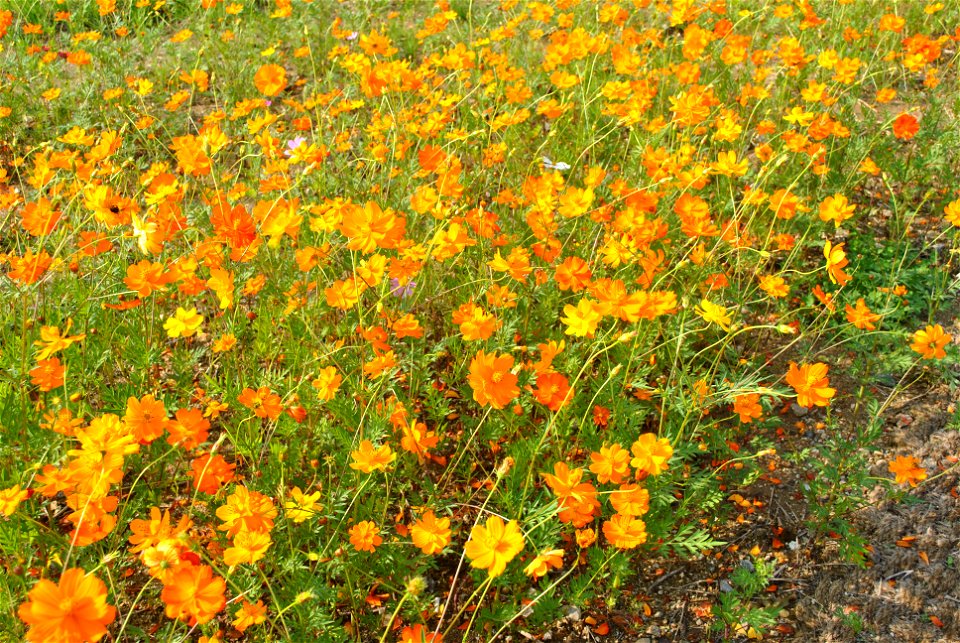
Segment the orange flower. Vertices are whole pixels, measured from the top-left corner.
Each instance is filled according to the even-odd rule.
[[[922,481],[927,478],[927,474],[925,470],[919,466],[919,461],[914,456],[898,456],[895,460],[889,463],[888,467],[890,472],[895,475],[895,483],[900,484],[909,483],[911,487],[916,487],[918,482]]]
[[[846,317],[847,321],[853,324],[857,329],[864,330],[875,330],[875,322],[880,320],[881,316],[872,312],[865,302],[864,298],[859,298],[856,303],[856,307],[851,307],[848,303],[845,307]]]
[[[169,618],[187,620],[191,627],[208,622],[225,607],[225,583],[223,579],[215,575],[211,567],[204,565],[188,565],[183,566],[170,576],[161,593],[161,599],[166,605],[165,613]]]
[[[581,291],[591,284],[592,273],[588,264],[582,259],[576,256],[572,256],[567,258],[557,266],[555,273],[555,279],[561,291],[569,291],[576,293]]]
[[[480,341],[488,339],[501,325],[493,314],[488,313],[471,301],[460,306],[453,314],[453,322],[460,326],[460,331],[465,341]]]
[[[797,404],[802,407],[809,408],[813,406],[828,406],[831,398],[835,395],[835,389],[829,387],[829,380],[827,376],[828,366],[822,363],[806,364],[799,366],[791,360],[786,378],[786,382],[793,387],[797,394]]]
[[[217,530],[225,531],[228,537],[232,538],[242,531],[255,531],[268,532],[274,527],[274,519],[278,513],[271,498],[256,491],[251,491],[241,485],[237,485],[234,491],[227,499],[227,503],[216,510],[216,517],[223,521]]]
[[[893,121],[893,132],[895,137],[904,141],[912,139],[919,130],[919,124],[917,118],[908,113],[902,113]]]
[[[85,339],[85,334],[71,336],[61,333],[60,329],[56,326],[42,326],[40,332],[40,341],[33,342],[34,346],[42,347],[37,356],[37,360],[43,360],[48,358],[56,353],[66,349],[74,343]],[[68,332],[71,325],[69,320],[66,329],[64,333]]]
[[[133,533],[127,541],[134,546],[129,550],[135,554],[157,545],[163,541],[177,538],[186,533],[193,524],[189,517],[183,516],[175,527],[170,525],[171,517],[169,511],[165,511],[161,514],[159,508],[153,507],[150,511],[150,520],[135,519],[130,522],[130,529]]]
[[[265,64],[259,68],[254,77],[254,83],[258,91],[267,96],[275,96],[285,89],[287,85],[286,71],[282,66],[274,64]]]
[[[953,225],[959,227],[960,227],[960,198],[949,203],[944,209],[945,219]]]
[[[304,494],[299,486],[294,486],[290,493],[291,500],[284,501],[285,516],[294,522],[299,524],[315,516],[322,510],[322,506],[317,503],[321,496],[320,490],[310,494]]]
[[[258,600],[256,604],[252,604],[244,599],[241,607],[236,613],[235,618],[232,624],[234,628],[241,632],[243,632],[252,625],[256,625],[266,621],[267,609],[262,600]]]
[[[525,567],[524,572],[527,576],[537,579],[547,574],[551,568],[560,569],[563,565],[563,560],[564,550],[560,549],[553,549],[539,554]]]
[[[132,397],[128,398],[124,421],[129,430],[140,442],[145,444],[151,442],[162,435],[166,427],[168,420],[163,401],[158,401],[151,395],[147,395],[139,399]]]
[[[376,524],[370,521],[363,521],[354,525],[349,531],[350,536],[349,541],[357,551],[364,551],[373,553],[378,546],[382,544],[382,538],[379,534],[379,529]]]
[[[581,482],[583,470],[579,468],[570,468],[563,462],[556,462],[553,474],[541,473],[545,481],[557,497],[559,509],[558,519],[564,523],[572,523],[574,527],[580,528],[591,522],[600,507],[600,503],[597,499],[598,492],[594,486],[587,482]]]
[[[621,549],[632,549],[646,542],[647,536],[644,522],[631,516],[618,514],[603,523],[603,534],[614,547]]]
[[[31,381],[34,385],[38,386],[41,391],[49,391],[64,384],[65,365],[64,367],[58,358],[54,357],[49,359],[39,360],[36,367],[30,370]]]
[[[163,291],[169,280],[169,275],[165,273],[164,264],[143,260],[136,264],[128,266],[124,282],[127,287],[137,292],[139,297],[146,297],[156,291]]]
[[[592,462],[589,470],[597,476],[597,480],[602,484],[610,482],[614,484],[620,484],[629,474],[630,452],[619,444],[615,443],[613,445],[601,447],[600,451],[589,454]]]
[[[781,298],[786,297],[789,292],[789,287],[782,277],[774,275],[764,275],[760,277],[760,288],[773,298]]]
[[[216,494],[222,485],[230,483],[234,478],[234,472],[236,465],[227,463],[220,454],[205,454],[191,461],[191,470],[186,474],[192,478],[194,487],[201,492],[211,494]]]
[[[375,449],[370,440],[363,440],[360,444],[358,450],[351,452],[352,461],[350,465],[351,468],[368,474],[375,470],[386,471],[389,464],[396,460],[396,454],[392,450],[389,445],[384,445]]]
[[[26,231],[33,236],[41,237],[49,235],[56,227],[59,220],[62,214],[59,210],[55,210],[49,200],[42,198],[37,202],[31,202],[26,204],[21,214],[22,219],[21,224]]]
[[[21,258],[14,255],[8,257],[12,269],[7,274],[9,278],[24,285],[29,285],[34,283],[39,280],[50,267],[53,262],[53,258],[44,250],[35,255],[30,249]]]
[[[268,387],[261,387],[255,390],[245,386],[237,400],[244,406],[252,410],[257,417],[275,420],[281,415],[283,409],[280,397],[272,392]]]
[[[913,335],[913,341],[911,345],[911,349],[919,354],[925,359],[943,359],[946,355],[944,347],[952,341],[952,336],[946,333],[940,324],[928,325],[923,329],[916,331]]]
[[[451,534],[449,518],[437,518],[431,509],[422,515],[419,521],[413,524],[410,530],[413,543],[426,555],[432,555],[438,553],[449,544]]]
[[[471,362],[468,382],[473,390],[473,399],[480,405],[490,405],[497,409],[502,409],[520,394],[517,385],[518,376],[510,372],[515,362],[511,355],[499,355],[492,353],[487,354],[481,349]]]
[[[400,635],[400,643],[442,643],[442,637],[440,634],[431,632],[430,630],[421,624],[417,624],[411,627],[409,626],[404,627]]]
[[[649,511],[649,492],[644,488],[636,484],[625,484],[620,486],[620,490],[612,492],[610,496],[611,503],[615,511],[619,514],[630,516],[641,516],[645,514]]]
[[[26,634],[26,641],[44,643],[55,641],[59,643],[78,643],[99,641],[107,632],[107,627],[115,618],[117,610],[106,602],[107,592],[105,584],[93,574],[86,574],[82,568],[72,568],[63,572],[57,585],[46,579],[40,580],[28,594],[28,601],[20,605],[17,615],[31,627]]]
[[[556,412],[573,398],[574,393],[569,384],[567,377],[559,373],[551,372],[553,373],[542,373],[538,375],[536,383],[537,387],[534,390],[534,397],[542,404],[546,406],[552,411]]]
[[[654,433],[646,433],[640,435],[630,448],[634,457],[630,463],[637,471],[638,479],[643,474],[656,476],[669,468],[669,461],[673,454],[673,448],[667,438],[658,438]]]
[[[833,221],[836,227],[846,220],[852,217],[857,205],[850,204],[845,196],[839,193],[826,198],[819,206],[819,216],[822,221]]]
[[[849,263],[843,248],[843,243],[833,246],[832,241],[826,240],[824,247],[824,256],[826,259],[826,266],[829,277],[832,283],[842,286],[851,280],[851,276],[843,271],[843,270]]]
[[[750,423],[755,419],[762,417],[762,408],[759,402],[759,394],[753,393],[736,396],[734,399],[733,412],[739,414],[741,423]]]
[[[475,525],[471,531],[470,538],[464,548],[466,556],[470,559],[472,567],[487,570],[490,577],[496,577],[504,572],[507,564],[524,549],[524,539],[517,522],[512,520],[506,523],[498,516],[491,516],[484,525]]]
[[[210,422],[203,417],[203,412],[198,409],[180,409],[176,412],[175,419],[167,423],[168,436],[166,441],[173,446],[179,444],[188,449],[194,449],[207,439],[210,426]]]
[[[597,535],[594,529],[590,528],[575,530],[575,537],[577,544],[580,548],[587,548],[593,545],[596,541]]]

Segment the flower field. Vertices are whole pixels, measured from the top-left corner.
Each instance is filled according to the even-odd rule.
[[[960,479],[960,4],[923,0],[423,0],[4,0],[0,7],[0,641],[357,641],[960,640],[960,546],[954,535]],[[854,576],[876,569],[880,588],[899,593],[889,619],[864,594],[818,592],[815,577],[834,567]],[[922,510],[920,523],[890,518]]]

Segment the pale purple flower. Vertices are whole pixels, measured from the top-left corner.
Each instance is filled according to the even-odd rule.
[[[405,298],[411,295],[417,283],[411,280],[405,285],[401,285],[397,278],[391,278],[390,283],[391,291],[391,295],[401,298]]]
[[[305,143],[307,139],[303,137],[297,137],[287,142],[287,147],[288,149],[284,151],[284,156],[290,157],[293,151],[295,151],[301,144]]]

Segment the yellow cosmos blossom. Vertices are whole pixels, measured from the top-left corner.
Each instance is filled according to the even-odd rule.
[[[729,331],[732,320],[729,314],[725,308],[704,298],[699,305],[695,309],[696,314],[709,323],[715,323],[721,327],[724,331]]]
[[[195,307],[188,310],[178,306],[175,316],[166,320],[164,327],[169,338],[190,337],[197,333],[204,320],[198,313]]]

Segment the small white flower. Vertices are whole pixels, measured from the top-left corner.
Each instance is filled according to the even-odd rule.
[[[571,166],[567,163],[563,162],[559,162],[553,163],[548,157],[544,156],[542,159],[545,169],[549,169],[561,171],[565,171],[569,170]]]

